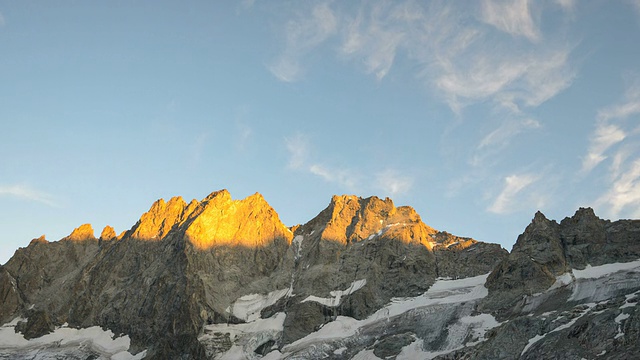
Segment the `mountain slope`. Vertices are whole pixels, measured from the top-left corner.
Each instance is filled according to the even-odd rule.
[[[327,207],[306,224],[287,228],[260,194],[234,201],[225,189],[188,204],[180,197],[155,202],[132,228],[119,236],[108,226],[97,240],[90,225],[83,225],[57,243],[38,238],[0,267],[0,322],[0,356],[19,357],[37,351],[41,358],[71,357],[164,358],[290,358],[479,358],[552,358],[557,351],[576,356],[637,354],[638,315],[634,303],[639,292],[640,250],[640,222],[628,220],[613,222],[598,219],[591,209],[582,209],[559,224],[538,213],[509,253],[496,245],[456,236],[428,227],[411,207],[396,207],[390,199],[334,196]],[[50,350],[49,341],[58,341],[57,350]]]

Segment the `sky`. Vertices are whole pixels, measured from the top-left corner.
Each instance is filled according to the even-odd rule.
[[[538,210],[558,221],[589,205],[603,219],[640,218],[640,0],[390,1],[55,1],[0,1],[0,264],[7,262],[17,248],[44,234],[49,241],[59,240],[81,224],[92,223],[97,236],[106,224],[120,232],[131,228],[157,198],[202,199],[215,190],[228,189],[236,200],[260,191],[288,226],[307,222],[328,205],[333,194],[391,197],[396,205],[412,205],[427,224],[439,230],[498,244],[509,250]]]

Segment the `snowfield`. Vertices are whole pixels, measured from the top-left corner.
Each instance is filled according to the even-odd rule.
[[[146,354],[146,350],[135,355],[128,352],[130,345],[130,339],[127,335],[115,337],[112,331],[103,329],[97,326],[81,329],[70,328],[63,325],[51,333],[38,338],[27,340],[19,333],[15,333],[15,326],[26,319],[17,318],[10,322],[0,327],[0,357],[15,358],[19,355],[35,354],[29,359],[47,359],[46,352],[42,349],[55,348],[57,354],[70,356],[75,355],[80,356],[87,353],[86,348],[98,354],[103,358],[117,360],[135,360],[142,359]]]

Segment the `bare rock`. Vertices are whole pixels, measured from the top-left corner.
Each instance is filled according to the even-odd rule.
[[[28,318],[26,322],[19,323],[15,330],[22,333],[25,339],[27,340],[40,337],[55,331],[55,326],[51,318],[47,312],[43,310],[30,310],[27,314]]]
[[[65,240],[76,241],[95,240],[94,230],[90,224],[84,224],[73,230],[71,234],[65,238]]]
[[[0,265],[0,302],[3,306],[0,306],[0,323],[4,323],[10,321],[21,310],[23,303],[17,285],[16,281],[4,267]]]
[[[100,240],[105,241],[116,239],[117,237],[116,233],[113,227],[107,225],[105,227],[101,233],[100,238]]]

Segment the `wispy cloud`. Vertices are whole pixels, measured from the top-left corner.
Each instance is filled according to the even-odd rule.
[[[5,21],[4,17],[2,13],[0,13],[0,27],[4,26],[5,25]]]
[[[253,130],[250,126],[245,123],[241,122],[236,122],[237,133],[236,138],[237,136],[236,147],[238,151],[244,151],[253,134]]]
[[[320,177],[326,181],[331,183],[335,183],[341,186],[346,188],[351,191],[356,191],[358,182],[356,174],[352,171],[347,169],[338,169],[330,168],[320,164],[314,164],[308,167],[309,172]]]
[[[571,11],[575,9],[576,4],[576,0],[556,0],[556,1],[564,10]]]
[[[637,81],[631,85],[625,93],[624,100],[618,104],[604,108],[598,112],[596,123],[596,128],[591,136],[589,148],[586,155],[583,159],[582,168],[582,173],[588,173],[608,157],[606,154],[613,146],[622,142],[629,136],[628,131],[624,127],[624,120],[635,115],[640,114],[640,82]]]
[[[479,149],[494,146],[499,146],[501,147],[507,145],[512,138],[522,132],[528,129],[535,129],[541,126],[539,122],[533,119],[526,119],[522,120],[505,122],[484,137],[478,146]]]
[[[469,104],[486,100],[516,108],[537,106],[551,98],[570,85],[575,75],[569,64],[569,58],[572,48],[563,38],[556,36],[543,41],[538,25],[544,4],[539,5],[534,13],[532,3],[526,0],[511,2],[486,0],[479,5],[437,1],[425,4],[408,1],[363,3],[355,12],[345,9],[333,10],[325,2],[313,9],[312,14],[290,21],[286,28],[286,49],[271,71],[283,81],[297,81],[302,56],[336,34],[340,41],[339,54],[349,60],[354,61],[379,80],[385,78],[392,69],[395,60],[401,52],[413,63],[416,77],[425,81],[427,85],[437,91],[456,113]],[[495,36],[496,29],[500,32],[507,32],[516,38]],[[518,42],[517,37],[524,37],[535,42]],[[339,7],[341,3],[330,3],[334,7]]]
[[[504,214],[511,213],[519,207],[520,193],[535,182],[539,180],[538,176],[531,174],[514,174],[504,178],[504,184],[502,190],[492,203],[487,209],[490,212],[498,214]]]
[[[308,140],[306,136],[301,133],[298,133],[290,137],[286,137],[284,140],[289,156],[288,167],[292,169],[299,169],[303,168],[306,164],[308,153]]]
[[[202,160],[204,154],[210,137],[208,133],[201,133],[195,137],[190,147],[190,155],[189,160],[187,164],[190,168],[197,168],[201,164]]]
[[[411,189],[414,179],[410,176],[404,175],[397,171],[392,169],[387,169],[387,170],[377,173],[375,177],[375,187],[382,190],[386,194],[393,196],[407,193]]]
[[[542,126],[539,121],[529,118],[520,119],[516,118],[506,117],[499,126],[490,132],[481,139],[470,161],[470,164],[477,167],[483,167],[487,165],[487,159],[495,160],[498,154],[508,147],[514,138],[520,134],[531,130],[540,128]]]
[[[284,82],[293,82],[298,80],[302,77],[303,71],[303,67],[300,62],[305,55],[314,48],[322,43],[337,30],[337,18],[326,2],[315,6],[312,10],[310,15],[302,17],[292,20],[287,23],[285,32],[286,36],[286,43],[284,51],[268,68],[275,77]]]
[[[640,128],[635,120],[640,119],[640,78],[635,77],[625,93],[623,100],[615,105],[607,107],[598,112],[595,131],[592,135],[587,155],[583,160],[583,172],[591,171],[599,164],[610,158],[608,177],[608,187],[596,201],[596,206],[604,207],[605,214],[612,218],[616,218],[620,216],[635,217],[640,217],[640,159],[638,155],[640,147]],[[635,121],[627,121],[630,117]]]
[[[629,2],[634,8],[638,14],[639,16],[640,14],[640,0],[628,0]]]
[[[589,151],[583,159],[582,168],[583,173],[589,172],[604,160],[607,158],[604,154],[609,148],[625,139],[626,133],[616,125],[604,122],[600,122],[597,126],[595,131],[591,138]]]
[[[596,201],[596,206],[602,206],[606,207],[610,217],[617,218],[623,213],[635,218],[640,217],[640,157],[627,164],[622,160],[618,158],[613,165],[617,171],[614,170],[610,188]]]
[[[287,166],[289,169],[301,171],[317,176],[330,183],[335,183],[352,191],[356,189],[357,185],[357,176],[354,171],[344,168],[340,168],[328,166],[310,160],[309,141],[308,137],[302,133],[297,133],[292,136],[284,139],[285,144],[289,157]]]
[[[392,196],[404,194],[410,191],[414,181],[413,176],[404,174],[400,170],[389,168],[382,171],[375,172],[368,176],[362,176],[366,172],[356,167],[348,167],[336,165],[318,158],[317,154],[310,154],[310,142],[307,136],[301,133],[298,133],[290,137],[285,138],[284,142],[289,156],[287,168],[301,172],[311,174],[319,178],[328,183],[335,184],[347,191],[360,192],[376,192],[381,191],[386,195]]]
[[[27,185],[21,184],[15,185],[0,185],[0,196],[9,196],[25,200],[38,202],[53,207],[58,207],[53,197],[49,194],[35,189]]]
[[[531,14],[531,5],[529,0],[484,0],[482,3],[482,20],[502,31],[514,36],[522,36],[527,38],[532,41],[538,41],[541,35],[539,30]]]

